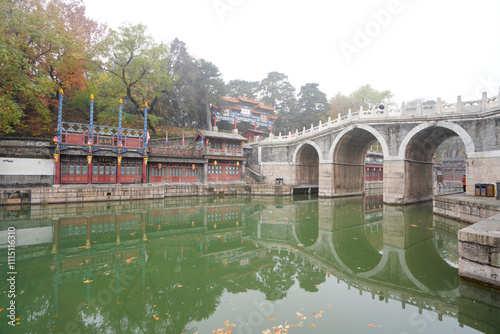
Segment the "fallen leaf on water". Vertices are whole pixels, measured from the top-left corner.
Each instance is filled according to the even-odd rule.
[[[303,247],[304,245],[300,243],[298,245],[299,247]]]
[[[275,321],[275,319],[273,318],[269,318],[269,321]]]
[[[311,324],[312,329],[313,328],[315,328],[317,327],[313,324]]]
[[[155,320],[159,320],[159,317],[157,315],[153,315],[153,316]]]
[[[84,280],[83,283],[89,283],[93,281],[94,280]]]
[[[414,227],[418,227],[418,225],[412,224],[409,226]]]
[[[0,312],[2,312],[4,309],[5,308],[0,308]]]
[[[318,313],[312,313],[312,315],[316,318],[320,318],[323,316],[321,314],[324,312],[322,311]]]
[[[373,328],[377,327],[373,324],[369,324],[369,327]]]
[[[178,287],[183,287],[183,285],[179,284]]]

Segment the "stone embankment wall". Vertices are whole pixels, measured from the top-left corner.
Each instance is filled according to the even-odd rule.
[[[460,258],[459,261],[459,275],[463,277],[498,286],[500,287],[500,213],[479,223],[470,226],[458,232]]]
[[[456,219],[470,223],[477,223],[483,220],[499,213],[500,209],[497,203],[484,201],[480,200],[484,198],[476,197],[473,198],[477,200],[464,200],[445,195],[443,196],[436,196],[433,201],[434,208],[433,209],[434,213],[440,215]]]
[[[292,195],[292,188],[287,186],[271,185],[226,184],[188,185],[143,184],[142,184],[138,185],[108,185],[104,186],[96,185],[89,186],[85,185],[78,185],[54,187],[35,188],[22,190],[18,189],[0,189],[0,204],[37,204],[60,203],[74,203],[108,201],[120,201],[150,199],[161,199],[169,197],[194,196],[233,196],[240,195],[263,196],[273,196]]]

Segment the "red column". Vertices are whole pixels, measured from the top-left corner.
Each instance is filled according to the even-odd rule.
[[[60,158],[60,154],[56,153],[55,155],[54,153],[55,171],[55,184],[58,185],[60,184],[61,167]]]
[[[143,160],[142,177],[142,183],[147,183],[147,164],[148,158],[144,158]]]
[[[88,169],[87,168],[88,175],[87,182],[88,184],[92,184],[92,160],[93,158],[90,154],[88,157],[87,155],[87,159]]]
[[[117,158],[117,168],[116,175],[117,179],[116,180],[117,184],[120,184],[121,182],[121,164],[122,158],[123,157],[119,156]]]

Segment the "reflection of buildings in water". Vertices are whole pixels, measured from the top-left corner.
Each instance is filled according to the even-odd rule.
[[[467,289],[467,306],[473,301],[471,285],[451,280],[447,284],[433,285],[432,278],[420,279],[427,272],[419,270],[420,262],[409,259],[421,254],[426,265],[442,266],[445,260],[451,267],[456,261],[456,232],[459,226],[441,218],[431,218],[431,223],[417,223],[413,220],[422,208],[417,206],[397,207],[383,207],[378,197],[371,197],[369,202],[362,198],[319,202],[315,200],[299,203],[306,209],[304,216],[298,208],[291,209],[293,204],[278,206],[268,205],[256,214],[249,214],[241,204],[215,205],[206,208],[197,206],[162,208],[97,216],[61,217],[54,220],[53,240],[54,248],[54,294],[64,284],[71,281],[96,280],[107,271],[119,296],[121,287],[135,277],[141,282],[141,289],[146,287],[146,265],[149,255],[146,249],[159,249],[167,262],[167,253],[183,260],[196,258],[203,259],[203,272],[217,273],[223,280],[249,277],[267,267],[274,266],[276,253],[291,254],[295,264],[303,263],[301,270],[314,270],[336,276],[338,282],[385,302],[392,300],[400,302],[403,309],[408,305],[439,314],[440,320],[443,316],[458,317],[459,321],[475,328],[484,325],[481,317],[471,310],[463,311],[460,304],[463,300],[457,289]],[[354,238],[359,252],[350,252],[348,247],[339,247],[339,239]],[[97,285],[85,285],[85,299],[100,291]],[[378,260],[361,268],[358,263],[369,257]],[[308,238],[315,233],[314,242],[298,246],[304,237]],[[250,220],[250,230],[259,231],[252,234],[255,244],[246,234]],[[313,224],[313,233],[305,230],[308,224]],[[338,217],[349,219],[349,222],[340,222]],[[343,213],[341,208],[345,208],[350,213]],[[459,317],[466,312],[467,318]]]

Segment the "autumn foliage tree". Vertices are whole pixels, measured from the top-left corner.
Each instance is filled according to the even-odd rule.
[[[85,90],[87,86],[87,75],[92,66],[100,40],[105,32],[105,27],[85,17],[85,8],[81,1],[73,0],[22,0],[16,1],[0,0],[0,114],[0,134],[15,133],[16,135],[49,136],[53,133],[57,114],[57,95],[60,88],[64,89],[66,96],[71,96],[76,92]]]

